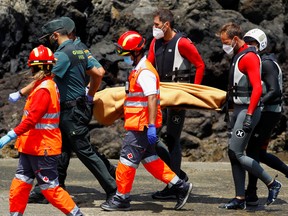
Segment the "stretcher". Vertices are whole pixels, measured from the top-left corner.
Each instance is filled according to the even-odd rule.
[[[193,84],[187,83],[182,83],[160,82],[160,104],[162,108],[169,107],[181,108],[188,109],[201,109],[216,110],[220,110],[225,101],[226,97],[226,91],[221,90],[213,87],[202,85]],[[96,93],[93,99],[94,103],[93,114],[94,118],[101,124],[107,126],[111,125],[118,119],[122,118],[124,113],[123,107],[125,95],[125,86],[121,87],[117,87],[107,88],[103,90]]]

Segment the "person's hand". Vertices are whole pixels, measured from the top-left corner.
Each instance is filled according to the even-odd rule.
[[[251,132],[252,130],[252,115],[248,114],[247,113],[243,122],[243,130],[247,133]]]
[[[154,124],[149,124],[148,126],[147,135],[150,146],[151,145],[155,144],[157,140],[156,129],[156,128]]]
[[[95,97],[88,95],[90,94],[86,94],[86,96],[87,100],[90,105],[93,104],[93,98]]]
[[[0,140],[0,149],[2,148],[12,140],[16,138],[17,136],[15,132],[13,131],[15,130],[12,130],[8,132],[7,135],[3,136]]]
[[[8,100],[11,102],[17,102],[21,97],[20,91],[19,91],[9,94],[9,96]]]

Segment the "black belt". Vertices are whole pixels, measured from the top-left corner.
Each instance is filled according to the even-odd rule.
[[[85,103],[86,101],[86,97],[84,96],[82,97],[80,97],[75,100],[66,101],[61,103],[60,102],[60,106],[61,110],[64,110],[69,109],[76,106],[79,103]]]

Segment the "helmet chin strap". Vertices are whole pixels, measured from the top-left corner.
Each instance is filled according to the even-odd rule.
[[[141,54],[142,56],[142,53],[144,52],[140,51],[139,52],[136,56],[135,52],[132,53],[133,59],[134,57],[133,64],[132,66],[136,66],[139,61],[138,62],[138,58]]]

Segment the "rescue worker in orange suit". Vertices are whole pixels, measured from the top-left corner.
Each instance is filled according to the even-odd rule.
[[[150,45],[148,56],[148,60],[154,65],[158,72],[161,82],[180,82],[189,83],[194,81],[194,84],[201,84],[204,75],[205,65],[195,45],[183,33],[174,31],[174,17],[172,12],[167,9],[160,9],[154,13],[154,17],[153,34],[154,38]],[[167,136],[165,140],[167,147],[159,140],[157,141],[156,150],[161,159],[164,160],[167,165],[182,179],[188,181],[188,177],[185,172],[181,170],[181,163],[182,155],[180,142],[180,138],[185,119],[186,109],[167,108],[163,110],[163,124],[166,124],[167,128],[166,130]],[[167,199],[176,198],[176,194],[167,187],[162,190],[157,192],[152,195],[152,199]],[[193,64],[196,70],[194,79],[193,81],[192,68]]]
[[[160,82],[158,74],[156,70],[146,58],[143,48],[145,44],[145,39],[138,33],[134,31],[128,31],[121,35],[116,45],[116,50],[119,55],[124,56],[124,62],[135,67],[130,74],[125,86],[126,95],[124,103],[124,116],[125,120],[124,127],[127,131],[125,136],[120,154],[120,158],[116,170],[116,176],[117,192],[112,198],[101,204],[101,208],[108,211],[123,210],[130,210],[130,194],[135,175],[140,162],[144,165],[145,169],[153,175],[157,179],[163,182],[176,191],[178,200],[175,206],[176,210],[181,209],[185,204],[192,190],[192,184],[184,181],[179,178],[158,156],[155,149],[155,144],[157,140],[156,129],[160,127],[162,123],[162,115],[160,105],[160,89],[159,91]]]
[[[76,36],[76,29],[74,21],[71,18],[63,16],[58,19],[62,21],[64,26],[68,33],[68,37],[73,40],[73,44],[80,48],[84,50],[84,52],[87,56],[88,60],[92,64],[97,68],[99,72],[97,78],[96,85],[98,90],[101,83],[103,77],[105,73],[105,71],[101,64],[93,57],[90,51],[85,44],[81,42],[80,38]],[[72,148],[69,146],[62,145],[62,155],[58,163],[59,185],[65,189],[65,181],[67,176],[67,172],[71,155],[72,153]],[[28,203],[40,203],[45,204],[49,202],[43,196],[39,187],[36,184],[34,188],[31,192],[29,198]],[[110,163],[108,159],[104,155],[99,153],[98,150],[93,148],[98,157],[103,161],[112,177],[115,178],[115,171],[116,169],[114,165]],[[86,78],[88,83],[90,80],[90,78],[87,74]],[[90,88],[86,88],[86,95],[88,92]],[[26,92],[21,90],[17,92]],[[17,94],[16,92],[9,95]],[[17,100],[21,98],[19,98],[13,98]],[[15,103],[15,100],[11,101]],[[10,101],[10,96],[9,99]]]
[[[106,194],[106,199],[114,195],[116,191],[116,183],[113,177],[113,169],[111,174],[102,157],[94,151],[90,143],[90,137],[88,125],[92,116],[93,97],[99,86],[99,71],[95,66],[93,62],[88,60],[87,54],[79,44],[75,44],[69,37],[67,23],[63,19],[55,19],[46,23],[42,28],[43,36],[39,39],[48,40],[50,48],[56,50],[54,54],[56,62],[51,73],[55,74],[54,79],[58,86],[60,94],[60,104],[61,108],[60,123],[60,128],[62,135],[62,153],[58,163],[59,182],[61,187],[65,188],[64,181],[66,178],[67,169],[69,164],[71,149],[81,161],[90,171],[98,181]],[[30,90],[32,82],[18,92],[25,96]],[[88,75],[90,78],[90,86],[88,91],[85,90]],[[39,193],[33,193],[37,195]]]
[[[58,88],[53,80],[51,70],[55,62],[53,52],[48,48],[41,45],[31,51],[29,58],[28,65],[31,69],[33,77],[36,81],[32,90],[27,99],[21,123],[16,127],[0,139],[0,149],[12,140],[17,138],[15,145],[20,154],[18,167],[10,188],[10,215],[23,215],[27,204],[29,195],[34,179],[36,178],[43,194],[50,203],[67,215],[83,215],[80,210],[67,192],[59,186],[57,167],[57,162],[61,152],[61,133],[59,128],[60,108],[60,97]]]

